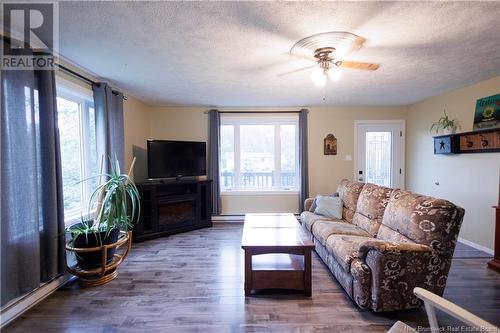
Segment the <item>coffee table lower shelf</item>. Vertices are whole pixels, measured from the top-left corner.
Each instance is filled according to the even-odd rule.
[[[296,254],[286,253],[263,253],[259,251],[257,255],[250,249],[245,249],[245,295],[250,297],[252,290],[265,289],[290,289],[303,291],[305,295],[311,296],[311,248],[305,248],[301,251],[295,250]]]

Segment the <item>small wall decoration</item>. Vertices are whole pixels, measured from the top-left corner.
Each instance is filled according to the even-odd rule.
[[[337,140],[333,134],[329,134],[325,137],[324,142],[324,155],[337,155]]]
[[[483,98],[477,100],[474,118],[473,130],[483,130],[487,129],[500,128],[500,94],[498,94]]]

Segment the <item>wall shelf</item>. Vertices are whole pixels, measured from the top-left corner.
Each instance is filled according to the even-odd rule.
[[[466,132],[446,135],[434,136],[434,154],[451,154],[474,153],[479,153],[500,152],[500,128],[486,130]]]

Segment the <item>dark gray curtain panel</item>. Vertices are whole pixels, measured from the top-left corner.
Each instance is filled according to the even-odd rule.
[[[220,184],[219,178],[220,134],[220,113],[216,110],[210,110],[208,114],[209,119],[208,120],[209,125],[208,136],[208,175],[209,179],[213,180],[212,195],[212,213],[216,215],[221,214],[221,207]]]
[[[125,172],[124,157],[124,127],[123,104],[123,94],[112,89],[107,83],[102,82],[92,85],[94,98],[94,105],[96,121],[96,135],[98,154],[98,159],[100,164],[101,156],[104,156],[104,171],[110,172],[109,157],[113,160],[117,158],[123,173]]]
[[[308,146],[307,119],[308,109],[301,109],[299,115],[299,166],[300,174],[299,203],[299,207],[300,211],[304,211],[304,202],[307,197],[308,199],[309,193],[308,170]]]
[[[41,283],[50,281],[64,272],[65,265],[64,232],[64,215],[56,101],[55,78],[53,71],[11,70],[2,70],[1,75],[1,105],[0,132],[1,164],[0,168],[1,208],[1,254],[0,258],[1,274],[1,307],[16,298],[32,291],[39,287]]]

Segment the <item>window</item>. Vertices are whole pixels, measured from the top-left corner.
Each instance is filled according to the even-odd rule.
[[[98,180],[96,176],[99,172],[98,168],[95,123],[95,114],[92,95],[91,91],[62,84],[58,81],[57,92],[58,125],[60,140],[62,175],[65,218],[67,222],[73,221],[86,213],[92,192],[97,186]]]
[[[392,132],[366,132],[366,182],[375,184],[387,187],[391,187],[391,165],[392,157],[391,159],[392,145]]]
[[[265,114],[252,116],[244,115],[223,115],[221,119],[220,166],[220,182],[222,191],[259,191],[273,190],[283,191],[298,190],[298,116],[281,116]]]

